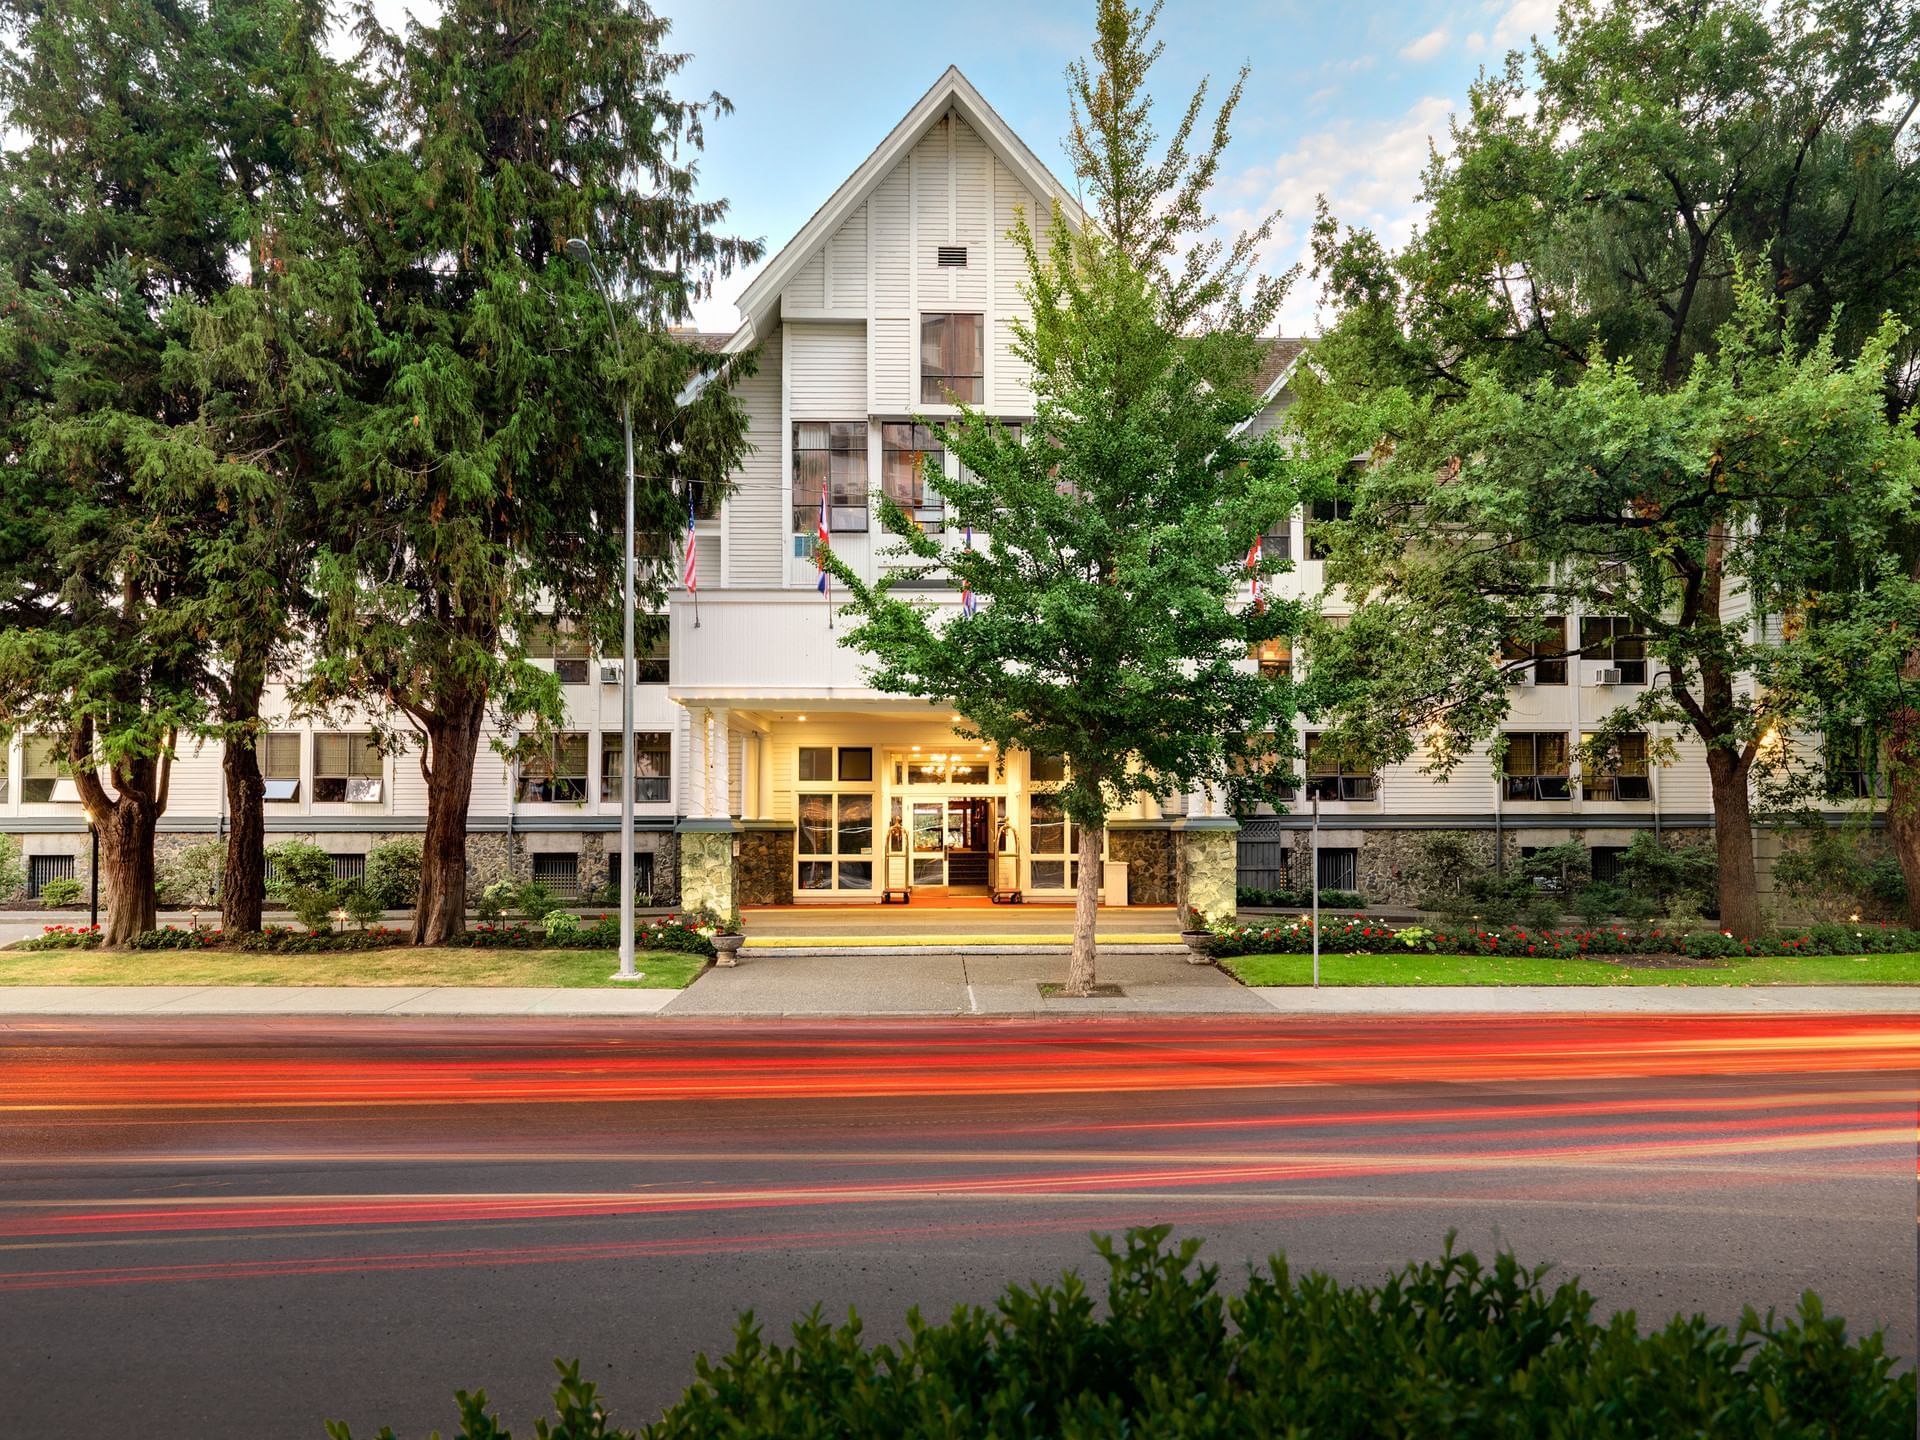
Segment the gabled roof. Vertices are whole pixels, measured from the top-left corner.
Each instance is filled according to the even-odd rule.
[[[1261,361],[1251,382],[1251,386],[1259,396],[1260,405],[1255,414],[1235,427],[1234,434],[1238,435],[1250,427],[1256,418],[1270,409],[1289,382],[1300,359],[1311,343],[1303,337],[1263,337]]]
[[[1033,194],[1047,200],[1058,200],[1069,219],[1078,224],[1083,216],[1077,200],[1000,117],[956,66],[950,66],[851,176],[823,204],[792,239],[771,258],[738,298],[745,334],[734,336],[728,348],[739,348],[765,334],[780,293],[818,247],[832,236],[942,115],[952,109],[979,134],[991,150]]]

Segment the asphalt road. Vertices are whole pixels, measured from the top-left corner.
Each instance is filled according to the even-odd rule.
[[[912,1303],[931,1313],[1093,1260],[1086,1233],[1162,1221],[1203,1237],[1228,1281],[1271,1252],[1354,1279],[1438,1252],[1449,1227],[1484,1255],[1500,1245],[1582,1276],[1606,1306],[1734,1319],[1743,1303],[1789,1307],[1808,1286],[1859,1328],[1883,1327],[1900,1356],[1915,1356],[1915,1077],[1920,1021],[1895,1017],[1474,1017],[1286,1020],[1222,1018],[786,1023],[226,1020],[12,1022],[0,1039],[0,1434],[319,1438],[322,1418],[346,1418],[363,1439],[390,1422],[406,1437],[453,1428],[452,1391],[484,1386],[519,1434],[530,1434],[557,1356],[580,1357],[621,1420],[636,1427],[683,1391],[696,1353],[724,1351],[736,1312],[752,1307],[776,1332],[815,1303],[893,1334]]]

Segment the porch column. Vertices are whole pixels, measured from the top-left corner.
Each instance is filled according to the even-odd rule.
[[[701,707],[688,706],[686,711],[688,719],[688,762],[685,780],[685,813],[688,818],[703,819],[710,815],[705,773],[706,767],[706,711]]]
[[[707,813],[710,818],[731,818],[731,783],[733,763],[733,745],[729,726],[730,714],[729,710],[716,708],[708,711],[710,729],[708,741],[708,774],[710,790],[710,803]]]

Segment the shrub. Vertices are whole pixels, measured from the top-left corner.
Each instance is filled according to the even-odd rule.
[[[581,929],[578,917],[570,912],[562,910],[552,910],[543,917],[542,924],[546,938],[551,943],[565,943],[580,935]]]
[[[99,926],[76,926],[54,925],[44,927],[41,936],[19,940],[5,948],[14,950],[39,951],[97,947],[102,942]]]
[[[527,920],[537,922],[560,907],[561,903],[543,882],[528,881],[515,888],[513,906]]]
[[[341,905],[355,923],[363,928],[376,923],[382,918],[385,907],[375,893],[364,882],[347,888],[341,899]]]
[[[225,938],[223,932],[216,928],[201,929],[168,926],[158,929],[146,931],[134,937],[131,947],[137,950],[204,950],[222,945]]]
[[[1572,1435],[1909,1439],[1916,1420],[1914,1375],[1897,1373],[1878,1332],[1853,1341],[1810,1291],[1784,1322],[1746,1310],[1732,1332],[1697,1315],[1642,1334],[1630,1312],[1599,1320],[1594,1298],[1574,1279],[1549,1287],[1546,1267],[1525,1268],[1508,1252],[1486,1265],[1448,1244],[1439,1261],[1406,1266],[1381,1284],[1346,1284],[1273,1258],[1231,1297],[1219,1291],[1217,1267],[1196,1264],[1199,1241],[1167,1245],[1168,1227],[1130,1231],[1122,1247],[1095,1237],[1109,1272],[1102,1304],[1072,1272],[1052,1284],[1009,1286],[992,1308],[960,1305],[943,1324],[910,1312],[904,1339],[872,1344],[854,1314],[837,1326],[815,1311],[794,1324],[791,1345],[768,1342],[751,1314],[737,1323],[733,1352],[717,1362],[699,1358],[694,1383],[644,1434],[646,1440],[799,1435],[875,1440],[897,1437],[1204,1436],[1225,1440],[1282,1435],[1327,1437]],[[638,1440],[608,1425],[605,1405],[575,1364],[561,1364],[557,1426],[539,1432],[579,1440]],[[500,1436],[481,1394],[461,1394],[462,1436]],[[331,1440],[352,1440],[345,1424],[331,1422]]]
[[[422,845],[417,839],[398,839],[373,847],[368,853],[362,885],[380,909],[406,909],[415,905],[418,898],[422,860]]]
[[[510,879],[501,879],[490,883],[482,891],[476,906],[476,917],[483,923],[496,924],[503,919],[507,909],[514,904],[518,889],[517,882]]]
[[[283,953],[316,953],[369,950],[411,944],[410,931],[372,926],[363,930],[348,932],[308,932],[285,927],[272,927],[239,935],[234,942],[244,951]]]
[[[171,908],[214,908],[220,903],[220,885],[225,862],[225,844],[218,840],[208,840],[189,847],[157,867],[155,887],[157,904]]]
[[[0,834],[0,900],[9,899],[24,889],[26,882],[26,872],[17,847],[10,837]]]
[[[1717,902],[1717,860],[1712,843],[1665,843],[1642,831],[1619,858],[1619,876],[1627,889],[1667,908],[1668,913],[1706,914],[1714,910]]]
[[[1252,908],[1305,909],[1312,907],[1313,898],[1310,892],[1290,890],[1265,890],[1254,888],[1239,888],[1236,898],[1238,905]],[[1359,892],[1323,889],[1318,896],[1322,908],[1353,909],[1366,905],[1365,897]]]
[[[266,847],[265,854],[271,872],[264,889],[270,898],[292,905],[292,895],[295,890],[306,889],[332,892],[337,885],[332,854],[308,841],[290,840]]]
[[[39,898],[43,906],[50,908],[64,908],[78,904],[85,892],[79,879],[71,877],[60,877],[41,884]]]

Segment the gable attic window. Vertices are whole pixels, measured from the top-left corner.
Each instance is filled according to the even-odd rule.
[[[925,404],[982,404],[984,397],[983,316],[979,314],[941,313],[921,315],[921,402]]]
[[[968,263],[968,251],[965,245],[942,245],[937,247],[937,264],[942,267],[966,267]]]

